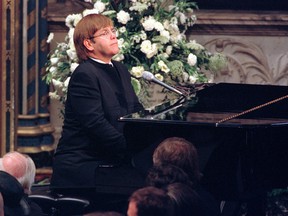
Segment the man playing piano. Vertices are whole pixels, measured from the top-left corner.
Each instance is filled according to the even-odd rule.
[[[72,74],[68,88],[67,100],[65,106],[65,113],[63,131],[54,156],[53,167],[53,173],[51,181],[51,188],[63,192],[66,188],[70,193],[75,189],[80,189],[80,191],[95,187],[97,178],[96,169],[118,167],[128,161],[126,157],[126,142],[122,132],[123,123],[119,123],[118,119],[126,114],[138,111],[143,108],[139,102],[131,84],[130,74],[125,66],[121,63],[112,60],[112,57],[117,54],[119,50],[116,36],[117,32],[113,25],[112,20],[105,16],[98,14],[91,14],[82,18],[76,26],[73,39],[80,64]]]

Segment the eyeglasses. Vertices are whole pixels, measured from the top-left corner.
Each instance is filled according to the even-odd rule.
[[[106,29],[101,33],[98,35],[93,36],[88,39],[92,39],[98,37],[107,37],[111,35],[109,34],[116,34],[117,32],[117,28],[113,27],[115,28],[110,29]]]

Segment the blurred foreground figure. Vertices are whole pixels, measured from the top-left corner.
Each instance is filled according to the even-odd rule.
[[[30,200],[28,196],[31,192],[31,187],[34,182],[36,173],[36,168],[34,163],[30,156],[15,151],[6,153],[0,160],[0,170],[5,171],[1,173],[2,177],[1,181],[2,183],[2,194],[4,199],[5,209],[5,215],[20,215],[38,216],[42,214],[41,208],[35,203]],[[11,200],[12,204],[9,208],[6,204],[7,199],[13,195],[15,197]],[[14,177],[18,181],[14,182]],[[7,202],[10,203],[10,201]]]
[[[171,137],[165,139],[158,145],[153,154],[153,162],[154,166],[173,165],[183,170],[189,177],[190,181],[192,184],[192,188],[199,196],[201,204],[202,202],[203,215],[208,216],[218,216],[220,213],[220,206],[215,199],[200,183],[202,175],[199,169],[198,154],[196,147],[192,143],[185,139],[180,137]]]
[[[129,200],[129,204],[127,214],[127,216],[164,216],[162,215],[169,216],[173,216],[173,208],[172,203],[170,198],[165,191],[159,188],[149,186],[137,190],[130,196]]]

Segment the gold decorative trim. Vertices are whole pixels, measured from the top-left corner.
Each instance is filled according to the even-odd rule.
[[[54,132],[55,132],[55,128],[49,123],[48,124],[40,125],[39,126],[45,134],[49,133],[50,134]]]
[[[44,146],[34,147],[30,146],[22,147],[17,147],[17,151],[21,152],[22,153],[39,153],[44,151],[47,152],[54,151],[56,147],[57,146],[51,145],[42,145]]]
[[[48,113],[39,113],[38,116],[42,118],[50,117],[50,114]]]
[[[41,146],[41,150],[44,151],[49,152],[55,150],[57,146],[56,147],[53,143],[53,145],[43,145]]]
[[[27,118],[27,120],[31,119],[44,118],[48,117],[51,115],[48,113],[37,113],[39,114],[28,115],[24,115],[20,114],[18,115],[18,119],[22,119],[26,120]]]
[[[29,115],[20,115],[22,114],[18,115],[18,119],[25,119],[23,120],[28,119],[28,120],[31,119],[36,119],[40,117],[38,116],[40,115],[36,114],[31,115],[33,114]]]
[[[38,168],[36,171],[36,175],[47,174],[52,174],[53,170],[52,172],[52,168]]]
[[[19,127],[18,128],[17,132],[18,136],[37,136],[45,134],[53,133],[55,130],[51,125],[50,123],[47,124],[35,126],[31,126]]]

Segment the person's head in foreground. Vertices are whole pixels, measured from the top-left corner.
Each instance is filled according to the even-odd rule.
[[[165,216],[172,216],[173,209],[170,198],[164,190],[155,187],[149,186],[137,190],[130,196],[129,200],[129,204],[127,212],[127,216]]]
[[[16,178],[22,186],[25,192],[25,193],[30,194],[32,185],[34,183],[36,172],[36,167],[32,159],[28,155],[13,151],[14,152],[9,152],[4,155],[0,160],[0,170],[2,170],[8,173]]]
[[[198,155],[196,147],[190,142],[183,138],[179,137],[173,137],[165,139],[161,142],[155,150],[153,154],[153,165],[161,165],[170,164],[178,167],[188,174],[193,184],[197,184],[200,180],[201,174],[199,169],[198,160]]]

